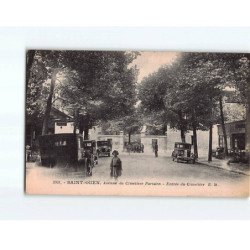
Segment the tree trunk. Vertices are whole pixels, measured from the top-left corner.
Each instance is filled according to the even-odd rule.
[[[79,109],[78,107],[75,111],[74,118],[74,128],[73,132],[75,135],[76,131],[77,127],[78,127],[79,121]],[[83,133],[83,129],[81,132],[79,129],[79,133],[82,134]]]
[[[47,103],[44,117],[42,129],[42,135],[47,134],[48,132],[49,122],[50,114],[52,106],[52,100],[54,92],[55,85],[57,72],[58,72],[57,69],[54,69],[52,73],[51,83],[50,88],[50,92],[47,101]]]
[[[223,133],[224,143],[224,151],[226,156],[228,156],[228,151],[227,136],[226,132],[225,123],[223,108],[222,100],[222,96],[220,96],[219,101],[220,112],[221,122],[222,129]]]
[[[209,145],[208,158],[208,162],[211,162],[212,160],[212,137],[213,129],[213,125],[210,125],[209,132]]]
[[[197,128],[195,122],[192,127],[193,127],[193,138],[194,152],[195,155],[198,159],[198,152],[197,137]]]
[[[197,137],[197,124],[196,113],[195,109],[193,109],[192,116],[192,121],[193,137],[193,142],[194,150],[194,154],[198,159],[198,152]]]
[[[131,141],[131,133],[129,131],[128,136],[128,142],[130,145]]]
[[[84,140],[89,140],[89,128],[85,128],[84,131]]]
[[[179,112],[180,125],[181,139],[181,140],[184,144],[186,142],[185,137],[185,133],[186,131],[183,124],[184,123],[183,119],[182,112]]]
[[[182,128],[181,131],[181,140],[184,144],[186,142],[185,137],[185,132]]]
[[[27,53],[26,58],[26,85],[27,87],[30,77],[31,70],[34,59],[35,53],[37,51],[33,50],[29,50]]]

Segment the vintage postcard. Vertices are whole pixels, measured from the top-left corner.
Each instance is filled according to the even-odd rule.
[[[26,125],[25,142],[25,194],[148,196],[189,196],[212,197],[249,197],[250,117],[250,53],[201,53],[136,51],[29,50],[26,54],[26,102],[25,121]]]

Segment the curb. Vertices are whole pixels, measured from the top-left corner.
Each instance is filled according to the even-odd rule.
[[[198,161],[197,163],[207,166],[215,168],[224,170],[230,172],[240,174],[247,176],[250,176],[250,174],[245,173],[241,171],[232,170],[224,168],[217,166],[207,164],[209,163],[200,162]]]

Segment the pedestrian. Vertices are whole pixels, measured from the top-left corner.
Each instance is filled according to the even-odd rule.
[[[31,160],[31,153],[30,146],[28,145],[26,145],[26,162],[32,161]]]
[[[156,143],[154,147],[155,157],[158,157],[158,144]]]
[[[120,158],[118,157],[119,153],[117,150],[114,150],[112,154],[113,156],[112,160],[111,161],[110,167],[111,173],[110,171],[110,176],[115,178],[116,180],[120,175],[121,177],[122,171],[122,162]]]
[[[92,176],[92,154],[90,148],[85,148],[85,159],[86,157],[85,164],[85,168],[87,169],[85,169],[87,177],[88,176]]]
[[[144,153],[144,144],[141,144],[141,152]]]
[[[127,150],[130,156],[131,149],[131,145],[132,144],[128,143],[127,148]]]

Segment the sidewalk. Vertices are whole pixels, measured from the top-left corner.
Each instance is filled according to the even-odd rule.
[[[249,176],[250,176],[250,168],[248,164],[238,163],[233,163],[227,164],[228,160],[229,159],[217,159],[213,157],[212,162],[208,162],[207,159],[202,157],[203,158],[199,158],[197,162],[201,164],[216,168],[224,169],[224,170],[237,173],[239,174],[243,174]]]

